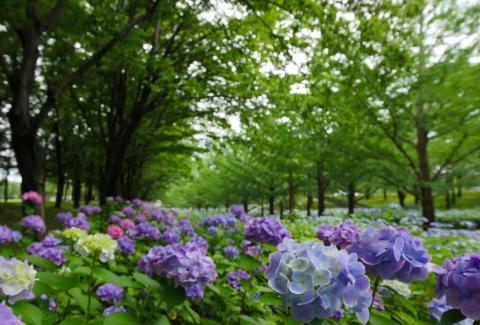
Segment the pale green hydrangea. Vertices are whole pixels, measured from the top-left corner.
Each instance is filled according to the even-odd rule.
[[[75,246],[76,251],[84,256],[88,256],[89,254],[93,254],[99,257],[100,261],[103,262],[114,259],[114,254],[117,247],[117,242],[107,235],[103,234],[96,234],[92,235],[89,235],[79,238]]]
[[[411,292],[408,284],[402,282],[397,280],[383,280],[381,284],[383,286],[385,286],[391,288],[401,295],[409,299]]]
[[[0,289],[3,294],[9,297],[9,302],[13,303],[16,300],[26,298],[31,298],[33,295],[31,291],[36,279],[37,272],[32,265],[26,262],[18,260],[14,258],[6,259],[0,256]]]
[[[63,236],[66,238],[76,241],[81,238],[87,236],[87,233],[83,230],[79,228],[73,227],[63,231]]]

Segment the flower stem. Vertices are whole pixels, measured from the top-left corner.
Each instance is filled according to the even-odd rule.
[[[378,275],[375,279],[373,291],[372,297],[372,301],[369,307],[369,308],[370,313],[373,306],[375,297],[375,296],[377,293],[378,286],[380,281],[380,277]]]
[[[91,303],[91,298],[93,283],[93,272],[95,265],[96,259],[97,258],[93,257],[93,262],[92,262],[90,275],[89,284],[87,295],[88,297],[87,304],[87,308],[85,322],[87,323],[89,319],[90,315]]]

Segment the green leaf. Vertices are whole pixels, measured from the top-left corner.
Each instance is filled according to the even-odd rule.
[[[446,324],[444,325],[458,323],[466,318],[461,312],[460,310],[456,309],[452,309],[448,311],[444,313],[443,312],[441,319],[440,324]]]
[[[104,325],[140,325],[140,323],[136,318],[129,314],[125,312],[115,312],[105,317],[103,324]]]
[[[260,301],[264,303],[274,304],[275,305],[279,305],[281,304],[281,300],[278,294],[269,293],[265,293],[260,296]]]
[[[185,294],[185,290],[183,287],[177,286],[179,287],[175,287],[172,285],[166,285],[163,291],[164,293],[164,299],[167,304],[167,309],[171,309],[184,303],[186,297]]]
[[[155,321],[154,325],[171,325],[171,323],[167,316],[165,315],[160,315],[156,322]]]
[[[398,323],[381,313],[377,312],[372,312],[371,314],[370,312],[369,324],[376,325],[387,325],[398,324]]]
[[[133,278],[138,282],[147,288],[155,289],[159,289],[162,287],[160,283],[144,274],[137,272],[136,271],[133,275]]]
[[[254,319],[246,315],[240,315],[239,317],[240,321],[240,325],[263,325],[276,324],[274,323],[264,319]]]
[[[44,315],[41,309],[27,302],[18,302],[12,306],[12,308],[15,314],[21,317],[24,322],[28,325],[32,324],[33,325],[41,325]]]
[[[217,322],[217,321],[201,317],[200,319],[200,323],[203,325],[221,325],[221,323]]]
[[[68,316],[58,325],[76,325],[81,324],[84,322],[84,318],[81,316]]]
[[[52,271],[56,269],[57,267],[53,262],[45,258],[38,256],[26,255],[25,258],[33,264],[37,266],[43,268],[41,269]]]
[[[83,310],[85,312],[87,312],[88,306],[88,295],[84,294],[81,290],[80,288],[76,287],[68,291],[69,295],[73,297],[74,299]],[[102,308],[102,305],[95,296],[91,296],[90,299],[90,312],[93,312],[98,310]]]
[[[79,281],[73,278],[74,277],[59,274],[42,272],[38,274],[38,281],[39,281],[52,287],[61,290],[65,291],[77,285]]]
[[[244,255],[240,255],[239,258],[239,265],[244,269],[248,271],[249,271],[263,267],[262,266],[262,264],[254,258],[250,256]]]

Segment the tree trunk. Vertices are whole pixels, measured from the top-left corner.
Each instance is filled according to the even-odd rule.
[[[7,173],[5,178],[4,181],[4,202],[8,202],[8,173]]]
[[[446,209],[449,210],[451,209],[451,201],[450,192],[448,189],[445,193],[445,201]]]
[[[307,215],[310,216],[311,216],[311,211],[313,204],[313,195],[310,193],[308,193],[307,196]]]
[[[348,212],[349,214],[353,214],[354,213],[355,205],[355,186],[354,182],[351,182],[348,187],[347,195],[348,201]]]
[[[451,200],[452,206],[455,206],[456,204],[456,193],[454,189],[455,188],[451,188]]]
[[[64,192],[65,182],[65,174],[62,172],[57,175],[57,184],[56,195],[55,206],[56,208],[60,208],[61,206]]]
[[[460,176],[457,176],[457,197],[462,197],[462,176],[458,175]]]
[[[326,180],[324,173],[323,162],[319,160],[317,162],[317,193],[318,209],[317,211],[319,216],[320,216],[324,213],[325,209],[325,191],[327,187]]]
[[[269,213],[270,215],[274,215],[275,211],[275,198],[272,192],[269,197]]]
[[[263,218],[264,214],[264,205],[262,201],[261,206],[261,215]]]
[[[248,204],[249,205],[247,200],[243,200],[243,205],[245,213],[249,212],[248,211],[248,206],[249,208]]]
[[[74,177],[76,178],[72,181],[72,192],[73,206],[74,208],[78,208],[80,206],[81,194],[81,181],[78,177]]]
[[[280,203],[280,208],[279,206],[280,210],[280,218],[282,218],[284,214],[284,205],[282,200]]]
[[[435,213],[433,191],[430,182],[431,182],[430,169],[428,153],[428,132],[426,129],[426,123],[423,108],[424,110],[423,103],[420,99],[416,104],[417,130],[417,154],[419,163],[420,189],[420,199],[422,206],[422,214],[427,220],[425,227],[428,227],[430,223],[435,222]]]
[[[405,199],[406,195],[405,194],[402,190],[398,190],[397,192],[399,203],[401,207],[405,207]]]
[[[387,190],[385,187],[383,190],[383,197],[384,201],[387,200]]]
[[[288,185],[289,203],[288,207],[291,214],[295,208],[295,191],[293,181],[293,173],[290,169],[288,179]]]

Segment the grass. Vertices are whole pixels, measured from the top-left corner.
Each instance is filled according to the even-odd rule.
[[[19,221],[22,217],[21,202],[20,200],[10,200],[7,202],[0,202],[0,224],[12,225]],[[61,208],[54,208],[54,202],[46,202],[45,212],[46,214],[46,223],[50,225],[55,223],[55,217],[58,212],[73,211],[75,210],[72,205],[72,202],[64,202]]]

